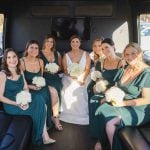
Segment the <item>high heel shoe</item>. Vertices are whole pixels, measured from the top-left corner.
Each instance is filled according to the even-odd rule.
[[[63,128],[61,124],[60,123],[59,116],[53,116],[52,120],[55,126],[56,130],[61,131],[63,130]]]
[[[47,140],[43,140],[43,144],[46,145],[48,145],[56,143],[56,140],[50,138]]]

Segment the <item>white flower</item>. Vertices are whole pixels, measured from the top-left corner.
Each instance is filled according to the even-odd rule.
[[[112,87],[105,92],[105,97],[107,102],[112,102],[116,104],[119,102],[122,102],[125,95],[125,92],[119,88],[114,86]]]
[[[52,73],[56,73],[59,69],[59,66],[55,63],[49,63],[45,65],[45,69],[50,72]]]
[[[107,89],[108,81],[106,80],[99,80],[96,84],[95,88],[96,92],[100,93],[105,91]]]
[[[35,76],[32,81],[32,83],[36,85],[38,87],[44,87],[46,84],[46,82],[44,78],[40,76]]]
[[[22,106],[25,105],[26,105],[32,101],[31,99],[31,95],[28,91],[24,91],[24,90],[20,92],[16,95],[16,103]]]
[[[94,82],[95,81],[100,78],[103,78],[101,72],[99,71],[94,71],[92,72],[91,73],[91,78]]]
[[[84,70],[82,66],[80,64],[76,63],[73,63],[70,65],[69,66],[67,69],[67,70],[70,75],[71,76],[76,77],[80,76],[83,72]]]

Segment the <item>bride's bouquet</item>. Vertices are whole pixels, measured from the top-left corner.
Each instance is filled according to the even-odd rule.
[[[17,104],[22,106],[26,105],[32,101],[31,98],[31,94],[27,91],[24,90],[20,92],[16,95],[16,102]]]
[[[44,78],[41,76],[35,76],[34,78],[33,76],[32,83],[38,87],[44,87],[46,84],[45,78]]]
[[[105,92],[105,97],[107,102],[111,102],[114,106],[115,105],[119,102],[122,102],[125,95],[125,92],[119,88],[115,86],[112,87]]]
[[[103,78],[101,72],[99,71],[92,71],[91,74],[91,78],[94,82],[95,81],[98,79]]]
[[[59,66],[55,63],[49,63],[45,65],[45,68],[48,72],[52,73],[54,73],[58,72],[59,68]]]
[[[74,77],[78,77],[82,74],[84,70],[82,66],[80,64],[76,63],[73,63],[70,65],[69,66],[67,69],[68,72],[70,76]]]

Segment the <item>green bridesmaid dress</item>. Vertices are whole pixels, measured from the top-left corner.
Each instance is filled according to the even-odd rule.
[[[42,87],[40,90],[34,90],[30,89],[30,92],[35,95],[40,96],[38,95],[42,96],[45,103],[47,107],[47,117],[46,115],[47,119],[47,125],[50,129],[53,125],[52,122],[52,110],[51,97],[50,92],[48,86],[44,86],[46,87]],[[28,84],[32,85],[32,81],[34,77],[39,76],[41,76],[41,70],[37,72],[31,72],[27,71],[25,63],[25,62],[23,59],[25,69],[24,71],[24,75],[27,82],[27,84]],[[40,61],[39,64],[40,66]]]
[[[61,103],[61,95],[62,85],[61,78],[60,78],[58,73],[56,73],[52,74],[48,72],[44,72],[44,73],[43,75],[46,80],[47,85],[49,85],[53,87],[55,87],[55,89],[56,89],[58,93],[60,105]],[[40,57],[44,62],[44,66],[49,63],[51,63],[53,62],[49,62],[45,56],[42,52],[41,50],[40,53]],[[58,65],[59,65],[58,60],[58,55],[57,51],[54,51],[54,58],[55,56],[53,63],[56,63]]]
[[[95,129],[95,125],[97,124],[98,118],[99,117],[95,116],[95,112],[97,108],[98,108],[100,104],[100,100],[104,98],[104,94],[102,93],[98,93],[94,94],[93,91],[93,86],[94,86],[96,82],[92,80],[91,81],[88,87],[88,97],[90,98],[89,101],[89,115],[90,129],[90,133],[91,137],[97,137],[98,135],[97,136],[97,131]],[[102,65],[101,67],[101,63],[99,60],[96,64],[95,69],[96,70],[100,71],[102,74],[103,78],[109,82],[109,86],[107,87],[110,87],[114,85],[115,83],[114,78],[116,75],[119,69],[118,66],[120,62],[120,60],[117,65],[117,69],[113,69],[111,70],[105,69]],[[105,62],[105,61],[104,59],[103,66]]]
[[[6,112],[6,113],[14,115],[29,115],[32,119],[33,123],[32,134],[32,143],[34,144],[38,144],[38,145],[43,143],[42,136],[44,126],[46,117],[46,114],[45,103],[42,96],[40,95],[33,95],[32,93],[32,101],[29,105],[29,107],[27,110],[23,110],[20,108],[16,106],[7,104],[4,103],[3,105]],[[4,95],[6,97],[13,101],[16,101],[16,97],[17,93],[21,92],[23,90],[24,84],[23,76],[21,74],[20,77],[19,76],[18,80],[14,80],[6,79],[6,81]]]
[[[42,96],[47,108],[47,117],[46,115],[47,119],[47,125],[50,129],[52,126],[52,111],[51,96],[49,90],[47,86],[43,87],[39,90],[31,90],[30,88],[30,92],[34,95],[37,95],[38,98],[38,95]],[[33,77],[37,76],[41,76],[41,75],[40,71],[36,73],[28,72],[30,71],[25,70],[24,72],[25,78],[28,84],[32,84],[32,81]]]
[[[119,126],[118,124],[113,140],[113,150],[122,150],[121,142],[119,140],[117,133],[119,129],[125,126],[139,126],[144,124],[148,122],[150,122],[150,105],[134,106],[116,107],[111,105],[107,103],[105,103],[98,107],[95,114],[96,115],[98,116],[98,123],[97,121],[98,126],[95,127],[95,129],[98,133],[98,137],[103,146],[104,145],[108,144],[107,136],[105,131],[106,123],[113,118],[118,117],[116,116],[121,116],[121,121]],[[150,78],[149,80],[150,74],[150,68],[148,67],[149,68],[145,68],[143,72],[138,75],[135,79],[128,83],[124,84],[121,83],[120,79],[124,70],[122,68],[122,71],[118,72],[118,73],[115,78],[116,79],[118,80],[118,87],[122,89],[126,94],[125,96],[125,100],[130,100],[138,98],[142,97],[141,96],[142,87],[143,88],[150,88]]]

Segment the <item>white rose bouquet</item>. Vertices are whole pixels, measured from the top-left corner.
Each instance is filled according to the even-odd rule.
[[[55,63],[49,63],[45,65],[45,68],[48,72],[52,73],[54,73],[58,72],[59,68],[59,66]]]
[[[44,78],[41,76],[35,76],[34,78],[33,76],[32,83],[38,87],[44,87],[46,84],[45,78]]]
[[[73,63],[70,65],[69,66],[67,69],[67,70],[70,75],[70,76],[74,77],[78,77],[82,74],[84,70],[82,66],[80,64],[76,63]]]
[[[24,91],[24,90],[20,92],[16,95],[16,102],[17,104],[22,106],[26,105],[32,101],[31,99],[31,95],[28,91]]]
[[[96,92],[101,93],[101,92],[105,92],[106,88],[107,90],[107,85],[109,84],[107,80],[102,79],[97,82],[96,83],[95,88]]]
[[[95,81],[98,79],[102,78],[102,75],[100,71],[94,71],[92,72],[91,73],[91,78],[94,82]]]
[[[119,88],[114,86],[112,87],[105,92],[105,97],[107,102],[111,102],[114,106],[115,105],[119,102],[122,102],[125,95],[125,92]]]

